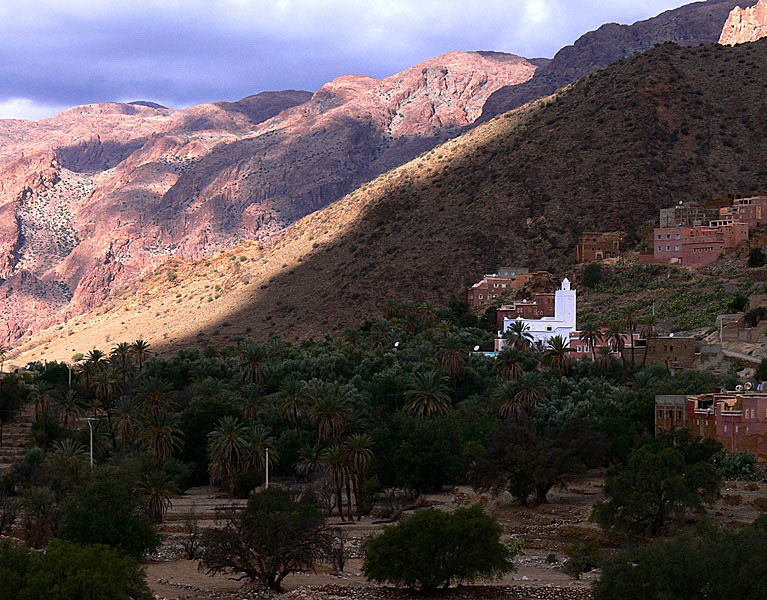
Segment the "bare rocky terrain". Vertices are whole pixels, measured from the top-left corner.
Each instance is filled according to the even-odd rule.
[[[724,27],[719,42],[720,44],[733,45],[757,41],[767,36],[767,1],[761,0],[755,5],[750,7],[748,3],[742,4],[732,10]]]
[[[14,344],[38,328],[66,320],[99,304],[115,289],[135,281],[173,257],[190,260],[213,254],[247,240],[268,240],[294,221],[329,204],[357,186],[460,133],[478,117],[488,96],[501,86],[528,80],[537,66],[515,55],[490,52],[468,52],[442,55],[380,81],[369,77],[342,76],[313,93],[298,91],[266,92],[234,102],[219,102],[176,111],[148,102],[129,104],[106,103],[76,107],[42,122],[0,121],[0,298],[0,342]]]

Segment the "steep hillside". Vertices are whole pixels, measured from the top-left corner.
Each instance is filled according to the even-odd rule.
[[[370,182],[338,202],[299,221],[280,239],[263,247],[251,243],[207,261],[180,263],[170,276],[164,269],[137,289],[127,289],[103,308],[33,339],[21,360],[44,354],[64,358],[95,345],[103,347],[115,340],[143,336],[157,345],[186,344],[250,335],[263,338],[276,334],[296,338],[335,332],[378,313],[385,299],[447,301],[461,293],[468,282],[506,262],[561,270],[573,261],[577,233],[595,228],[631,230],[656,218],[658,208],[680,201],[767,191],[763,82],[767,76],[767,40],[745,45],[686,48],[668,44],[626,60],[582,80],[553,97],[503,115]]]
[[[731,12],[723,28],[719,42],[720,44],[729,45],[752,42],[767,36],[767,0],[760,0],[757,4],[749,8],[736,7]],[[749,6],[745,2],[743,6]]]
[[[488,52],[453,53],[432,59],[380,81],[367,77],[341,77],[312,94],[300,91],[266,92],[231,103],[223,102],[174,111],[149,102],[79,106],[41,123],[0,121],[0,294],[5,300],[0,309],[0,343],[14,343],[32,330],[72,317],[97,305],[114,290],[131,283],[171,258],[193,259],[210,255],[248,239],[268,239],[299,218],[339,198],[362,183],[457,134],[478,117],[488,96],[508,81],[526,81],[537,67],[519,56]]]
[[[609,23],[580,37],[575,43],[560,50],[551,62],[539,69],[531,80],[521,85],[511,85],[500,89],[491,96],[485,106],[480,122],[534,100],[551,94],[568,84],[586,75],[593,73],[629,56],[646,51],[658,43],[673,42],[690,46],[713,43],[718,40],[729,12],[736,6],[746,7],[755,4],[756,0],[710,0],[691,4],[667,11],[653,18],[628,25]]]

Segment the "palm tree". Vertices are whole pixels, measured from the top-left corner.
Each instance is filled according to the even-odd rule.
[[[137,364],[139,370],[141,370],[149,354],[149,349],[150,345],[145,340],[139,339],[132,344],[133,350]]]
[[[306,394],[313,401],[310,410],[310,416],[317,430],[317,438],[318,442],[329,439],[336,443],[341,437],[351,413],[350,401],[348,395],[338,385],[319,381],[313,381],[307,386]]]
[[[516,419],[529,414],[532,408],[538,403],[546,399],[545,393],[539,384],[538,379],[535,374],[529,373],[523,376],[519,381],[506,383],[499,386],[493,394],[494,398],[500,402],[499,415],[503,418],[510,416]]]
[[[511,322],[503,336],[511,343],[511,345],[514,349],[523,350],[529,347],[533,340],[533,336],[530,332],[530,326],[526,323],[520,320],[516,320]]]
[[[407,411],[416,416],[424,418],[430,418],[446,414],[451,404],[447,379],[440,373],[436,371],[429,371],[425,372],[416,372],[410,379],[407,384],[404,395],[410,401],[405,407]]]
[[[599,362],[601,363],[603,369],[606,370],[610,362],[611,347],[607,346],[601,346],[599,349],[599,354],[600,358]]]
[[[162,411],[151,414],[148,419],[144,422],[144,438],[149,454],[155,458],[157,468],[161,469],[164,464],[172,455],[174,450],[181,446],[181,433],[177,425],[177,415]]]
[[[124,383],[131,368],[134,351],[134,346],[126,342],[123,342],[116,345],[112,350],[110,354],[110,361],[119,368],[122,376],[123,383]]]
[[[243,416],[246,421],[255,421],[260,413],[263,406],[263,399],[260,387],[254,384],[247,384],[242,391],[242,410]]]
[[[345,520],[343,512],[343,488],[347,489],[349,520],[353,520],[351,513],[350,490],[351,471],[348,461],[348,449],[342,445],[333,445],[322,452],[321,457],[321,461],[325,470],[329,473],[331,480],[336,491],[336,503],[341,521]],[[330,513],[332,517],[332,506]]]
[[[362,485],[364,474],[373,459],[372,442],[372,438],[366,434],[353,434],[344,442],[348,452],[348,462],[352,478],[352,484],[357,510],[358,521],[361,517],[364,499],[363,498],[363,487]]]
[[[621,322],[614,321],[609,324],[607,334],[607,338],[614,351],[619,353],[625,366],[625,359],[623,355],[623,350],[625,347],[625,339]]]
[[[645,346],[642,363],[642,367],[645,367],[649,346],[649,341],[656,337],[657,333],[656,329],[657,319],[654,315],[648,315],[644,320],[643,335],[645,339]]]
[[[440,363],[443,372],[448,375],[453,382],[457,382],[459,380],[464,368],[465,359],[464,356],[465,351],[461,347],[457,340],[451,339],[444,344],[441,354]]]
[[[168,382],[158,377],[150,376],[143,380],[136,390],[136,400],[139,409],[146,414],[150,415],[170,409],[173,405],[171,397],[172,387]]]
[[[102,409],[108,412],[111,407],[112,399],[117,389],[118,381],[118,377],[113,367],[108,367],[99,370],[96,374],[93,382],[95,394]]]
[[[157,523],[161,522],[165,514],[172,506],[172,502],[171,498],[175,495],[177,491],[171,477],[164,471],[158,469],[144,475],[138,486],[138,490],[145,500],[145,513],[151,520]]]
[[[262,372],[263,363],[266,358],[267,353],[265,348],[254,340],[250,339],[243,341],[240,345],[240,362],[243,380],[254,383],[261,383],[263,379],[263,370]]]
[[[141,428],[141,424],[132,401],[128,396],[123,396],[118,399],[113,409],[113,425],[116,437],[121,440],[124,444],[128,444],[135,439]]]
[[[311,481],[313,475],[323,469],[321,458],[322,451],[319,445],[309,447],[303,447],[300,452],[300,458],[296,465],[296,470],[300,475],[304,476],[307,480]]]
[[[279,454],[275,447],[276,441],[269,433],[268,429],[261,425],[255,425],[248,428],[246,435],[246,453],[244,457],[244,466],[246,470],[252,470],[261,473],[265,472],[266,464],[266,449],[269,448],[269,463],[270,469],[279,459]]]
[[[635,367],[635,352],[634,335],[636,331],[637,325],[634,311],[630,308],[627,308],[624,312],[623,321],[628,334],[631,345],[631,356],[632,368]]]
[[[240,422],[238,418],[231,416],[225,416],[220,419],[215,429],[208,434],[208,447],[209,471],[211,483],[216,484],[226,483],[229,488],[230,494],[234,494],[235,486],[235,477],[242,467],[248,450],[247,427]]]
[[[423,301],[416,309],[417,313],[426,327],[432,327],[437,321],[437,316],[438,308],[432,301]]]
[[[568,341],[563,336],[557,335],[550,338],[547,342],[547,347],[544,353],[544,357],[557,372],[561,375],[566,371],[568,364],[568,355],[571,351],[568,345]]]
[[[520,359],[519,353],[511,348],[505,348],[497,355],[495,364],[496,372],[498,379],[502,381],[506,381],[519,379],[524,372]]]
[[[57,403],[60,409],[63,427],[67,427],[70,421],[74,421],[78,418],[82,411],[82,407],[79,396],[74,389],[69,388],[64,393],[59,395],[58,398]]]
[[[278,397],[279,408],[282,412],[297,430],[299,438],[299,442],[302,446],[302,422],[307,409],[306,382],[295,378],[289,378],[282,381],[277,397]]]
[[[593,362],[596,362],[596,346],[605,339],[604,338],[600,325],[593,323],[587,323],[582,327],[579,338],[581,342],[585,342],[591,350]]]

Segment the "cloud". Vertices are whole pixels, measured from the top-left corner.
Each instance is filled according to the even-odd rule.
[[[37,120],[47,118],[67,108],[66,106],[60,105],[41,104],[27,98],[12,98],[7,100],[0,102],[0,119],[12,119]]]
[[[486,0],[479,2],[456,0],[149,0],[134,2],[110,0],[37,0],[3,0],[0,4],[0,64],[4,65],[0,85],[0,106],[7,107],[7,114],[44,114],[43,108],[122,99],[150,99],[177,106],[222,99],[231,100],[266,89],[315,89],[338,75],[355,74],[384,77],[433,56],[452,51],[479,49],[507,51],[531,57],[552,55],[561,47],[574,41],[579,35],[607,21],[631,22],[683,4],[680,0]]]

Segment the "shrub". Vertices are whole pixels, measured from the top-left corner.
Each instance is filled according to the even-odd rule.
[[[140,511],[140,499],[133,494],[124,481],[115,476],[98,475],[95,480],[78,489],[65,507],[58,537],[81,544],[102,544],[110,546],[139,559],[143,553],[153,550],[159,543],[159,536],[152,524]]]
[[[713,526],[701,526],[694,532],[688,532],[667,540],[662,540],[650,545],[629,550],[603,566],[603,574],[594,589],[595,600],[643,600],[652,599],[685,600],[694,598],[756,600],[767,597],[767,564],[763,559],[763,549],[767,543],[767,520],[762,515],[751,525],[739,530]]]
[[[591,571],[596,568],[601,564],[602,556],[602,548],[598,543],[592,540],[586,540],[577,542],[566,549],[568,559],[564,566],[564,571],[569,575],[579,580],[581,574]]]
[[[153,596],[146,584],[143,570],[134,559],[125,556],[106,546],[82,546],[59,540],[53,540],[45,552],[38,554],[23,546],[16,546],[7,539],[0,542],[0,600],[151,600]]]
[[[451,513],[430,509],[422,509],[400,524],[385,529],[381,535],[367,541],[363,570],[367,578],[377,582],[386,582],[432,593],[440,586],[446,588],[453,582],[470,582],[480,577],[498,577],[512,570],[514,556],[520,552],[519,546],[505,546],[500,540],[502,528],[493,518],[485,514],[478,506],[463,508]]]
[[[601,264],[597,262],[591,262],[584,267],[583,272],[583,284],[590,288],[593,288],[601,282],[603,277],[602,268]]]
[[[750,252],[748,262],[748,267],[761,267],[767,264],[767,257],[761,248],[753,248]]]

